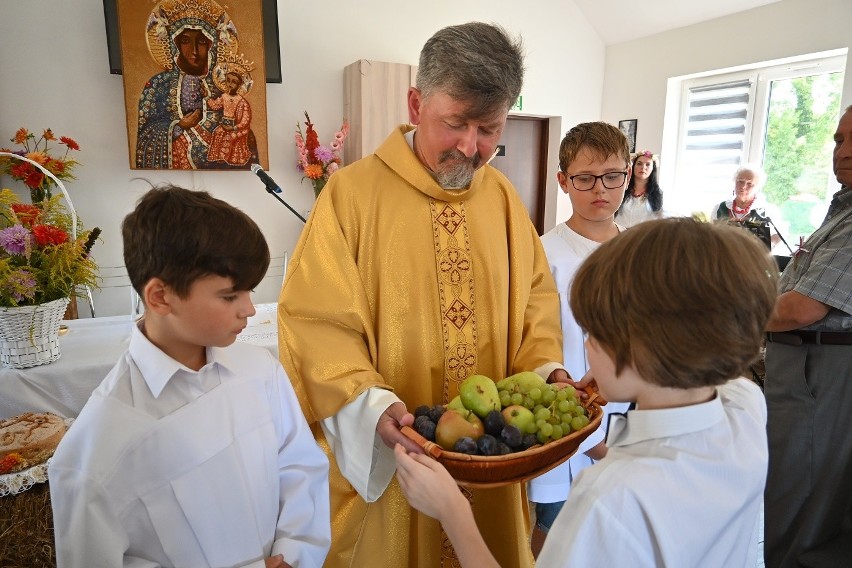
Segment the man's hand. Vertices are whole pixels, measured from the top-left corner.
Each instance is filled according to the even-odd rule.
[[[265,559],[265,564],[266,568],[293,568],[289,564],[284,561],[283,557],[284,556],[280,554],[275,556],[271,557]]]
[[[391,405],[379,418],[376,428],[377,433],[388,447],[392,449],[398,444],[402,445],[406,451],[417,453],[425,453],[421,447],[400,432],[400,426],[412,426],[414,422],[414,416],[408,412],[405,404],[400,401]]]

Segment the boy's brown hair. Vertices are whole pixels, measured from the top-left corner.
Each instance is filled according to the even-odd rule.
[[[270,255],[267,243],[257,224],[242,211],[204,191],[192,191],[172,185],[161,185],[153,188],[140,198],[134,211],[127,215],[122,223],[125,265],[132,285],[140,296],[145,285],[152,278],[160,278],[181,297],[186,298],[193,282],[202,277],[213,275],[229,277],[233,280],[235,290],[250,290],[257,286],[264,276],[270,262]]]
[[[619,129],[605,122],[589,122],[578,124],[568,131],[561,142],[559,152],[559,168],[564,174],[577,157],[581,149],[585,148],[605,161],[612,155],[618,156],[624,160],[626,167],[630,162],[630,153],[627,139]]]
[[[639,224],[600,246],[586,259],[573,280],[570,303],[575,320],[612,356],[617,374],[630,364],[645,381],[661,386],[684,389],[721,384],[737,375],[758,356],[762,337],[777,296],[777,267],[763,244],[752,235],[736,227],[699,222],[689,218],[672,218]]]

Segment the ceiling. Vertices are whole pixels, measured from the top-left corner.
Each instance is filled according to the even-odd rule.
[[[733,14],[780,1],[781,0],[574,0],[575,4],[580,8],[606,45],[624,42],[685,26]]]

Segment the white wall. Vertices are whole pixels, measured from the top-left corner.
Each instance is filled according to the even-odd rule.
[[[667,82],[668,78],[836,49],[852,47],[852,0],[786,0],[737,14],[610,46],[606,49],[606,66],[601,119],[614,123],[621,119],[638,119],[637,147],[663,151],[661,158],[661,173],[665,170],[669,157],[662,145]],[[852,57],[848,57],[841,105],[846,106],[852,103]]]
[[[257,290],[256,302],[275,302],[281,281],[281,257],[294,247],[303,224],[265,192],[259,181],[249,172],[158,172],[129,169],[122,77],[109,74],[102,0],[0,0],[0,147],[22,126],[37,132],[50,126],[57,135],[71,136],[81,144],[76,180],[65,184],[86,227],[99,226],[104,232],[93,252],[103,271],[104,287],[95,294],[97,316],[129,313],[129,291],[122,266],[120,222],[148,186],[139,177],[155,183],[164,181],[208,191],[244,210],[258,222],[268,239],[274,259],[268,276]],[[604,65],[604,45],[572,1],[542,0],[528,4],[479,0],[435,0],[425,4],[380,0],[341,0],[322,3],[282,0],[278,4],[283,83],[267,85],[270,173],[284,189],[284,198],[300,212],[308,211],[314,198],[309,184],[300,184],[293,144],[294,126],[307,109],[324,141],[341,123],[343,104],[343,67],[360,58],[416,64],[421,45],[439,28],[472,20],[493,21],[524,37],[528,56],[523,113],[562,116],[563,127],[600,117]],[[567,211],[564,198],[558,205],[558,220],[564,219]],[[14,186],[14,181],[4,177],[2,187]]]

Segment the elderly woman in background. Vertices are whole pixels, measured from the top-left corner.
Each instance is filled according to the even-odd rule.
[[[766,174],[760,166],[755,164],[742,164],[737,169],[733,177],[735,183],[732,198],[719,204],[713,215],[713,219],[737,224],[749,230],[757,236],[770,248],[779,242],[780,238],[776,230],[771,226],[766,202],[760,191],[766,180]]]
[[[657,180],[657,156],[646,150],[635,155],[632,161],[632,176],[620,207],[616,214],[615,219],[618,224],[626,228],[648,220],[659,219],[665,216],[662,207],[663,200],[662,191]]]

